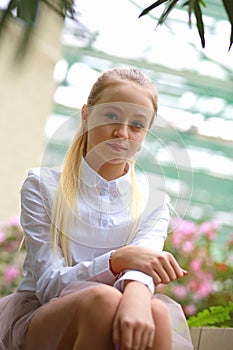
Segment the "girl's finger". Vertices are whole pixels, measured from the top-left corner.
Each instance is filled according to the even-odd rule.
[[[140,344],[138,349],[143,349],[147,350],[152,348],[154,339],[154,332],[152,331],[147,330],[143,332],[141,337]]]
[[[142,350],[146,349],[145,336],[146,331],[144,330],[138,329],[138,328],[134,330],[133,339],[133,347],[131,348],[135,349]]]
[[[118,350],[120,349],[120,328],[117,322],[115,322],[113,326],[113,344],[115,345],[115,349]]]
[[[156,271],[153,270],[151,274],[151,276],[153,279],[154,284],[155,286],[161,283],[162,281],[159,275]]]
[[[150,333],[149,331],[147,343],[148,344],[147,348],[150,349],[152,349],[154,343],[155,331],[151,331]]]
[[[121,327],[120,344],[120,349],[131,349],[133,344],[133,330],[130,325],[123,324],[125,325]]]
[[[189,274],[189,273],[186,269],[185,271],[182,267],[183,276],[185,276]]]
[[[183,277],[184,273],[183,274],[183,270],[180,266],[176,260],[172,255],[171,258],[170,263],[176,275],[176,279],[179,278]]]
[[[160,282],[165,283],[167,283],[171,281],[172,280],[176,279],[176,275],[172,268],[170,264],[167,260],[161,260],[158,265],[158,262],[154,267],[154,272],[159,276]]]

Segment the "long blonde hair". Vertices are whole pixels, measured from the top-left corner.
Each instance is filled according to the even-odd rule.
[[[56,194],[53,207],[51,224],[50,228],[54,244],[55,253],[60,243],[63,257],[67,266],[72,266],[72,258],[70,246],[70,240],[66,234],[70,228],[72,221],[74,201],[77,197],[78,192],[79,174],[82,157],[86,154],[87,140],[87,132],[83,133],[81,126],[69,149],[64,160],[63,168]],[[130,81],[144,88],[150,96],[154,107],[155,116],[157,112],[157,89],[150,79],[148,79],[138,68],[114,68],[101,74],[93,86],[88,97],[87,103],[87,107],[93,107],[98,101],[102,95],[105,89],[114,84],[121,81]],[[137,199],[138,193],[135,185],[134,162],[131,162],[131,170],[132,186],[136,201]],[[151,124],[154,123],[152,119]]]

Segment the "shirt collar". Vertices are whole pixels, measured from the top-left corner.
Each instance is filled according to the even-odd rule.
[[[127,163],[128,167],[128,170],[126,174],[114,180],[108,181],[102,177],[96,172],[91,168],[84,158],[83,156],[82,158],[80,170],[80,180],[86,184],[87,186],[91,188],[100,187],[110,188],[111,186],[116,187],[121,195],[125,194],[127,191],[131,189],[131,178],[130,174],[131,172],[131,168],[129,163]]]

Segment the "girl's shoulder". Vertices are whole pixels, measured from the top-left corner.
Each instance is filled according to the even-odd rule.
[[[29,169],[26,177],[22,186],[22,191],[29,189],[31,190],[33,189],[37,189],[43,192],[50,190],[54,190],[58,185],[61,174],[61,170],[52,168],[44,167],[35,167]]]
[[[54,182],[58,182],[60,178],[61,174],[61,170],[55,168],[43,167],[35,167],[29,169],[27,175],[26,180],[29,179],[33,179],[49,183]]]
[[[51,168],[41,167],[36,168],[32,168],[28,170],[27,176],[22,186],[21,191],[21,202],[25,204],[29,201],[38,202],[42,203],[49,213],[52,207],[57,189],[59,181],[61,175],[61,171]]]

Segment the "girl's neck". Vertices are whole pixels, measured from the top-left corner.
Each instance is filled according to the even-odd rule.
[[[128,162],[126,161],[111,162],[107,162],[103,163],[102,161],[95,158],[95,159],[89,155],[84,156],[84,157],[86,161],[89,165],[94,170],[102,177],[108,181],[110,181],[118,178],[126,174],[128,170]]]
[[[127,172],[127,163],[125,162],[123,162],[119,164],[112,164],[106,163],[98,170],[98,174],[108,181],[110,181],[118,178],[126,174]]]

